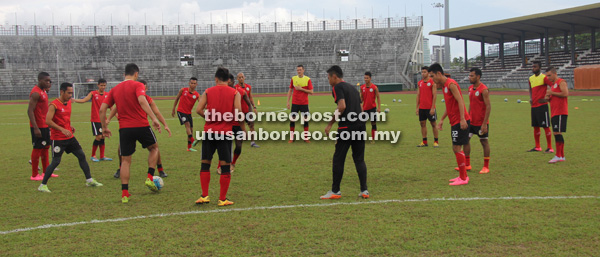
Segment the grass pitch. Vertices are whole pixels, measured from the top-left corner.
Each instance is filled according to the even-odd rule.
[[[600,179],[597,156],[600,139],[595,133],[600,124],[597,113],[600,108],[600,99],[582,101],[585,97],[570,97],[568,131],[565,135],[567,162],[552,165],[546,164],[554,155],[539,153],[526,153],[533,145],[529,105],[515,101],[526,96],[505,96],[493,91],[490,136],[492,154],[489,174],[477,174],[483,163],[481,146],[476,138],[472,142],[472,167],[469,186],[449,187],[447,180],[457,176],[447,120],[440,134],[440,148],[416,148],[421,138],[415,107],[415,95],[382,94],[382,101],[390,111],[387,122],[378,124],[378,130],[401,130],[401,142],[393,146],[385,141],[367,145],[365,155],[371,199],[358,199],[359,186],[352,159],[348,156],[342,188],[343,198],[337,201],[323,201],[318,197],[330,189],[334,141],[289,144],[284,141],[262,141],[259,148],[252,148],[246,141],[227,196],[236,204],[222,209],[216,206],[219,184],[214,164],[210,191],[213,204],[197,206],[193,203],[200,195],[199,171],[200,153],[186,152],[185,130],[170,114],[173,100],[156,101],[173,132],[171,139],[163,132],[158,138],[165,170],[169,175],[160,194],[151,193],[144,186],[147,152],[139,146],[135,154],[130,184],[131,200],[127,205],[120,202],[120,180],[111,177],[118,166],[116,151],[118,142],[117,123],[110,124],[115,136],[106,140],[107,157],[115,158],[113,162],[89,163],[93,177],[105,185],[98,188],[87,188],[74,155],[64,155],[57,177],[49,181],[50,195],[36,191],[39,182],[29,181],[30,135],[25,105],[0,105],[0,122],[3,143],[0,153],[3,166],[1,188],[0,232],[43,225],[136,217],[146,215],[176,213],[180,215],[46,228],[0,235],[0,255],[176,255],[197,256],[220,255],[322,255],[341,256],[396,255],[598,255],[600,247]],[[72,120],[77,136],[89,160],[92,142],[89,104],[74,104]],[[279,111],[286,107],[284,97],[259,97],[259,111]],[[311,96],[310,111],[332,111],[335,107],[331,96]],[[497,199],[501,197],[541,197],[546,196],[597,196],[593,198],[561,199]],[[288,131],[288,123],[261,122],[256,126],[272,131]],[[488,200],[425,201],[436,198],[478,198],[493,198]],[[326,123],[311,123],[310,130],[324,130]],[[295,208],[265,209],[255,208],[294,204]],[[201,130],[202,120],[194,114],[195,129]],[[445,107],[438,96],[438,115],[442,114]],[[378,201],[416,199],[420,201],[378,202]],[[226,212],[192,212],[238,209]],[[349,203],[342,205],[314,205],[328,203]],[[430,142],[434,138],[428,125]]]

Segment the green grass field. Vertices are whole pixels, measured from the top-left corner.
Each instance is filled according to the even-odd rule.
[[[382,95],[383,103],[391,110],[387,122],[378,124],[379,130],[402,130],[401,142],[395,145],[380,141],[366,146],[370,200],[358,199],[358,180],[350,154],[347,159],[345,177],[342,183],[343,198],[335,201],[322,201],[318,197],[330,189],[333,142],[294,143],[266,141],[259,142],[261,148],[251,148],[246,141],[232,180],[228,197],[236,204],[222,209],[215,206],[219,188],[218,174],[212,173],[211,192],[213,204],[198,206],[193,203],[200,195],[199,171],[200,153],[186,152],[185,130],[170,114],[172,101],[157,101],[173,132],[171,139],[164,132],[158,136],[165,170],[169,175],[160,194],[151,193],[144,186],[147,152],[139,146],[134,158],[130,188],[132,196],[128,204],[121,204],[120,180],[111,177],[117,168],[116,153],[119,135],[107,140],[107,156],[116,159],[112,162],[90,163],[92,174],[105,187],[87,188],[75,156],[65,155],[57,173],[61,177],[49,180],[50,195],[36,191],[39,182],[29,181],[30,135],[25,105],[0,105],[0,118],[2,171],[0,225],[0,235],[0,255],[135,255],[236,256],[259,255],[401,256],[408,255],[462,255],[591,256],[600,254],[600,182],[598,150],[600,139],[594,132],[600,125],[597,112],[600,107],[600,99],[582,102],[583,97],[570,97],[568,133],[565,133],[567,162],[552,165],[546,164],[554,155],[539,153],[526,153],[533,145],[529,105],[515,103],[518,98],[525,100],[527,96],[503,96],[501,92],[493,92],[490,132],[492,155],[489,174],[477,174],[483,163],[481,147],[477,139],[472,142],[472,167],[469,186],[449,187],[447,180],[457,176],[448,123],[440,134],[440,148],[416,148],[421,137],[415,109],[415,95]],[[75,134],[89,159],[93,139],[89,121],[90,103],[74,105],[72,121],[77,130]],[[256,97],[261,103],[259,111],[276,111],[286,107],[284,97]],[[311,111],[332,111],[335,107],[331,96],[314,96],[310,98]],[[272,131],[288,129],[288,123],[261,123],[256,126]],[[74,222],[86,223],[13,232],[17,229]],[[595,196],[590,198],[542,199],[556,196]],[[324,130],[326,123],[311,123],[311,130]],[[202,121],[195,115],[196,129],[201,129]],[[439,115],[446,106],[438,100]],[[115,219],[111,222],[89,223],[94,220],[105,221]],[[402,103],[392,103],[393,98],[402,99]],[[110,125],[116,135],[117,123]],[[273,208],[258,207],[288,206]]]

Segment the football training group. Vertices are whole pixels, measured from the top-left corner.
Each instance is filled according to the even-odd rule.
[[[28,111],[33,149],[31,155],[31,180],[41,181],[38,191],[49,193],[48,182],[51,177],[58,177],[55,173],[64,153],[72,153],[77,159],[86,179],[85,185],[93,187],[104,186],[92,177],[85,153],[74,135],[75,129],[71,125],[71,102],[85,104],[91,100],[91,125],[94,138],[90,161],[95,162],[113,160],[105,156],[105,140],[113,136],[108,124],[117,115],[119,130],[119,168],[113,177],[121,179],[121,201],[126,204],[130,199],[129,182],[132,158],[138,142],[148,151],[148,164],[145,185],[151,191],[158,192],[164,184],[162,178],[168,177],[162,166],[161,155],[154,130],[161,132],[163,128],[171,137],[171,131],[153,99],[147,95],[148,83],[138,78],[141,70],[135,63],[125,65],[124,80],[107,92],[107,80],[98,79],[98,90],[92,91],[84,99],[73,99],[73,84],[64,82],[60,86],[60,96],[49,103],[47,92],[51,86],[50,73],[39,72],[37,85],[31,90]],[[237,79],[227,68],[221,67],[216,70],[213,85],[200,94],[196,89],[198,78],[189,78],[188,86],[180,89],[173,105],[171,116],[177,115],[181,125],[185,127],[187,139],[186,151],[197,152],[193,147],[201,142],[201,158],[200,173],[201,195],[194,203],[199,204],[210,203],[209,191],[211,162],[216,151],[218,155],[217,172],[219,176],[220,188],[218,207],[235,204],[227,196],[232,174],[242,150],[242,138],[255,128],[253,122],[231,114],[241,112],[245,113],[258,111],[252,95],[252,87],[246,83],[244,73],[237,73]],[[479,68],[470,69],[468,94],[470,103],[467,109],[458,83],[445,73],[441,65],[436,63],[421,69],[422,79],[418,83],[415,113],[419,119],[423,141],[416,147],[429,147],[426,121],[430,122],[434,138],[433,147],[439,147],[438,133],[442,130],[444,119],[449,119],[453,151],[456,157],[458,177],[449,180],[451,186],[465,185],[469,183],[470,159],[471,153],[470,140],[475,134],[479,137],[483,152],[484,164],[479,174],[490,173],[490,146],[488,141],[491,106],[488,88],[481,82],[482,72]],[[558,77],[555,67],[547,67],[542,74],[540,62],[533,62],[533,74],[529,79],[530,86],[531,124],[534,130],[535,146],[527,152],[543,152],[540,143],[541,127],[544,131],[547,142],[546,153],[556,153],[549,163],[565,162],[563,133],[566,132],[568,112],[568,87],[566,81]],[[363,85],[359,89],[344,81],[344,74],[340,66],[334,65],[327,70],[328,79],[335,104],[335,117],[326,126],[325,133],[329,135],[333,126],[338,121],[337,134],[366,134],[366,124],[364,120],[352,119],[362,112],[377,113],[381,111],[381,101],[378,88],[372,81],[372,72],[365,72]],[[343,176],[345,159],[350,148],[360,184],[359,198],[370,198],[367,183],[367,168],[364,158],[366,137],[340,137],[336,141],[332,164],[332,188],[319,199],[338,199],[342,197],[340,186]],[[294,116],[309,117],[309,95],[313,94],[313,86],[302,65],[297,65],[297,75],[291,78],[287,99],[287,107]],[[197,102],[195,112],[205,120],[202,140],[194,139],[192,111]],[[442,89],[445,111],[439,120],[436,111],[437,88]],[[219,117],[230,115],[235,119],[209,119],[204,115],[217,113]],[[371,118],[371,135],[374,139],[377,133],[376,118]],[[295,131],[295,120],[290,118],[290,133]],[[251,147],[260,147],[250,136]],[[304,121],[304,131],[309,132],[309,123]],[[557,146],[552,148],[552,133]],[[42,174],[37,170],[41,159]],[[52,152],[52,161],[49,162],[49,148]],[[293,132],[288,143],[294,143]],[[310,143],[309,138],[301,137],[306,143]],[[235,135],[232,137],[220,137],[216,135]]]

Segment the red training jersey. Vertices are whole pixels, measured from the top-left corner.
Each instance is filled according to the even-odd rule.
[[[63,128],[69,131],[72,131],[70,118],[71,116],[71,101],[69,101],[65,104],[57,98],[50,103],[56,108],[55,113],[52,121],[58,125],[58,126]],[[61,131],[51,128],[51,140],[67,140],[74,137],[72,134],[70,137],[65,136]]]
[[[448,87],[451,84],[455,84],[459,93],[461,98],[463,98],[461,90],[459,84],[455,80],[448,78],[445,83],[443,87],[444,97],[446,106],[447,114],[448,115],[450,124],[453,126],[460,123],[460,115],[458,103],[454,97],[451,91]],[[464,101],[463,99],[464,118],[468,121],[471,119],[464,105]]]
[[[248,84],[244,83],[243,89],[244,88],[247,94],[250,94],[252,89],[252,86]],[[238,84],[236,84],[236,87],[242,87]]]
[[[126,80],[114,87],[106,97],[104,101],[109,107],[111,107],[116,104],[118,112],[119,129],[125,128],[148,127],[149,125],[146,112],[142,108],[137,98],[142,95],[146,95],[145,90],[145,86],[139,82],[131,80]]]
[[[207,100],[206,108],[209,112],[209,116],[205,117],[206,121],[204,127],[204,132],[209,132],[223,134],[231,132],[234,125],[235,111],[234,102],[235,96],[239,92],[235,89],[225,85],[218,85],[209,88],[205,91]],[[227,121],[228,117],[224,117],[231,114],[231,120]]]
[[[293,91],[292,100],[292,104],[297,105],[307,105],[309,104],[308,97],[308,93],[297,90],[296,89],[295,91],[294,86],[298,86],[303,88],[307,90],[312,90],[313,88],[312,82],[309,77],[305,76],[301,78],[297,77],[299,76],[294,76],[291,80],[289,88],[294,90]]]
[[[483,91],[488,89],[487,86],[482,83],[475,89],[473,84],[469,88],[470,109],[471,125],[476,126],[481,126],[485,117],[485,114],[487,110],[486,107],[483,96]],[[489,124],[489,119],[486,123]]]
[[[529,84],[531,88],[531,101],[532,99],[531,107],[533,108],[545,105],[547,105],[547,103],[539,103],[539,99],[540,100],[545,98],[548,86],[550,86],[554,84],[543,74],[541,74],[537,76],[535,74],[529,77]]]
[[[48,109],[48,97],[46,91],[42,89],[38,86],[37,85],[31,90],[30,94],[30,98],[33,93],[38,93],[39,97],[38,101],[35,106],[34,111],[34,118],[38,128],[46,128],[49,126],[45,123],[46,121],[46,116]],[[33,126],[30,121],[30,127],[34,127]]]
[[[248,90],[247,92],[246,88],[244,88],[238,85],[235,85],[235,89],[240,93],[242,99],[241,102],[242,112],[245,113],[249,112],[249,107],[244,99],[243,99],[245,95],[247,95]]]
[[[366,84],[362,84],[364,85],[361,85],[361,93],[363,104],[363,110],[369,110],[377,107],[376,102],[376,93],[377,87],[375,84],[371,84],[371,86],[367,88]]]
[[[551,96],[550,98],[551,112],[552,117],[560,115],[568,115],[568,98],[566,97]],[[554,92],[562,92],[560,87],[560,83],[564,81],[562,78],[558,78],[555,83],[551,86],[551,91]]]
[[[434,82],[431,78],[427,81],[422,80],[418,82],[419,90],[419,109],[431,109],[433,105],[433,96],[432,87],[436,87]]]
[[[91,122],[100,122],[99,111],[101,105],[106,97],[107,93],[105,92],[101,94],[98,90],[92,92],[92,97],[91,102],[92,100],[91,113]]]
[[[180,101],[178,105],[177,111],[186,114],[191,114],[193,107],[198,100],[199,102],[200,94],[196,91],[193,92],[193,93],[189,91],[189,88],[183,88],[182,90],[182,94],[180,98]]]

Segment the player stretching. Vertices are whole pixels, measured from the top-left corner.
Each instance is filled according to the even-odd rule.
[[[453,145],[453,150],[455,154],[460,173],[459,177],[449,180],[453,182],[448,185],[463,185],[468,184],[469,180],[467,173],[465,159],[465,154],[462,150],[462,146],[468,144],[469,138],[469,131],[470,117],[466,110],[460,87],[456,81],[445,76],[443,69],[440,64],[435,63],[429,67],[428,72],[436,84],[443,85],[443,93],[446,106],[446,110],[438,124],[438,130],[442,131],[443,121],[447,116],[451,125],[451,134]]]
[[[35,181],[39,181],[43,179],[43,176],[38,173],[40,157],[42,161],[42,172],[46,171],[49,164],[48,155],[48,150],[50,146],[50,130],[46,122],[46,117],[48,109],[48,99],[47,92],[51,86],[51,82],[50,75],[45,72],[38,73],[38,83],[31,91],[27,114],[29,118],[33,149],[31,155],[31,161],[32,175],[30,179]],[[59,175],[53,174],[53,178]]]
[[[172,111],[172,117],[176,116],[175,115],[176,109],[177,106],[177,115],[179,119],[181,125],[184,125],[186,130],[187,136],[187,151],[194,152],[198,151],[192,148],[192,144],[197,144],[197,140],[193,140],[193,120],[191,114],[194,104],[199,100],[200,96],[196,90],[197,84],[197,78],[193,77],[189,81],[189,87],[180,89],[180,90],[175,100]]]
[[[245,75],[241,72],[237,74],[238,85],[237,83],[236,88],[237,89],[241,88],[245,89],[247,95],[253,107],[251,111],[256,112],[256,106],[254,103],[252,95],[252,89],[251,85],[245,83]],[[260,146],[256,144],[254,140],[251,139],[253,138],[249,138],[251,141],[250,145],[253,147],[259,148]],[[249,125],[250,131],[255,131],[254,126],[254,124],[250,125],[250,122],[246,121]],[[242,101],[242,108],[244,108],[244,106],[249,106],[244,102],[246,101]]]
[[[541,101],[545,98],[548,85],[554,84],[549,81],[545,75],[541,73],[541,61],[534,61],[532,66],[533,74],[529,79],[529,89],[531,109],[531,124],[534,130],[535,147],[526,152],[538,152],[542,151],[539,137],[541,133],[540,128],[544,128],[547,141],[547,149],[543,152],[548,153],[553,153],[552,145],[550,128],[549,111],[547,102]]]
[[[309,112],[308,99],[308,95],[313,93],[313,86],[310,78],[304,75],[305,70],[303,65],[298,65],[296,69],[298,75],[291,78],[291,80],[287,97],[287,109],[290,109],[290,97],[292,97],[291,113],[294,117],[293,120],[297,120],[299,111],[302,114],[303,118],[307,118],[310,114]],[[290,129],[291,133],[289,143],[294,142],[293,133],[295,130],[295,122],[290,120]],[[308,134],[309,126],[307,119],[304,123],[304,131]],[[311,142],[305,138],[306,144]],[[293,97],[291,96],[293,91]]]
[[[362,108],[364,112],[369,113],[369,117],[371,120],[372,129],[371,132],[372,138],[371,143],[374,143],[375,138],[375,134],[377,130],[376,119],[377,115],[376,114],[381,111],[380,106],[381,108],[381,103],[378,87],[374,84],[371,83],[371,79],[372,75],[371,72],[366,71],[364,75],[364,79],[365,83],[361,87],[361,92],[360,96],[363,103]],[[377,100],[377,105],[375,104],[375,100]]]
[[[79,164],[85,175],[87,186],[103,186],[91,177],[89,166],[82,148],[73,134],[75,130],[71,125],[71,100],[73,93],[73,85],[69,83],[62,83],[60,86],[60,97],[50,103],[48,110],[45,123],[51,127],[52,152],[52,162],[47,168],[42,182],[38,188],[38,191],[49,193],[51,192],[48,188],[47,183],[54,170],[60,163],[63,152],[72,153],[77,157]]]
[[[551,66],[546,69],[546,76],[552,84],[551,89],[546,94],[546,99],[550,100],[552,118],[551,119],[555,139],[556,149],[556,154],[554,158],[549,161],[549,164],[566,161],[564,153],[564,138],[562,134],[566,132],[567,128],[568,106],[568,89],[567,82],[557,76],[557,70]]]
[[[332,166],[333,178],[332,189],[324,195],[319,198],[324,199],[337,199],[341,198],[340,184],[343,176],[345,162],[347,153],[350,147],[352,147],[352,155],[358,175],[360,183],[360,191],[359,196],[365,199],[370,197],[367,186],[367,168],[364,161],[364,157],[366,134],[366,127],[364,122],[350,117],[356,117],[362,112],[361,105],[360,92],[353,86],[343,80],[343,71],[339,66],[335,65],[327,70],[329,83],[332,87],[332,95],[337,105],[335,112],[339,120],[337,133],[338,137],[335,147]],[[325,135],[329,133],[336,119],[332,119],[325,129]]]
[[[491,105],[489,97],[489,91],[486,85],[482,84],[480,80],[483,72],[478,68],[472,68],[469,75],[469,79],[472,84],[469,88],[469,97],[470,101],[469,110],[469,114],[471,118],[469,133],[469,140],[474,135],[478,135],[484,154],[484,165],[479,173],[484,174],[489,172],[490,148],[488,139],[489,127],[489,119],[491,111]],[[466,169],[471,171],[470,154],[471,151],[470,142],[463,146],[466,160]]]
[[[169,137],[171,137],[171,131],[167,125],[166,121],[158,108],[156,104],[150,96],[146,95],[146,98],[153,112],[157,117],[160,122],[165,125],[165,130],[169,133]],[[160,148],[158,152],[157,164],[157,168],[160,177],[164,178],[168,176],[164,171],[161,158]],[[120,170],[122,163],[122,158],[120,150],[120,144],[118,148],[119,163],[119,167],[117,171],[113,176],[116,178],[120,178]],[[117,108],[113,107],[109,116],[107,123],[108,124],[117,113]],[[144,84],[146,92],[148,91],[148,86],[146,80],[139,80],[140,83]]]
[[[122,186],[122,203],[128,203],[130,195],[128,191],[128,187],[132,157],[136,147],[136,141],[140,142],[143,148],[147,148],[149,152],[148,159],[148,172],[145,184],[151,191],[159,191],[153,181],[158,155],[158,147],[156,143],[156,138],[148,122],[147,115],[151,117],[153,126],[161,133],[161,127],[157,118],[151,109],[146,98],[145,87],[142,83],[135,81],[138,79],[139,69],[137,65],[131,63],[126,65],[125,70],[125,80],[112,89],[101,106],[100,111],[100,118],[104,136],[108,138],[112,135],[111,131],[107,128],[106,115],[107,109],[115,105],[119,111],[118,119],[119,123],[119,137],[122,160],[120,175]]]
[[[218,206],[225,206],[235,204],[226,198],[231,179],[230,169],[231,159],[231,149],[232,141],[231,139],[233,122],[222,118],[230,113],[235,118],[235,112],[241,111],[241,97],[237,90],[228,86],[229,72],[226,68],[218,68],[215,75],[215,81],[216,85],[207,89],[202,95],[198,106],[196,112],[206,120],[203,131],[202,154],[200,177],[202,192],[202,196],[194,203],[199,204],[204,204],[210,202],[208,191],[210,182],[210,168],[212,159],[215,151],[217,151],[221,165],[220,184],[220,193]],[[205,109],[209,116],[205,118]]]
[[[435,83],[429,76],[428,67],[424,66],[421,70],[422,79],[418,83],[416,106],[416,114],[419,118],[423,140],[417,147],[428,147],[427,132],[426,121],[429,120],[431,125],[434,136],[434,146],[435,148],[439,147],[438,138],[438,132],[436,124],[437,115],[436,110],[437,88]]]
[[[74,99],[74,102],[79,103],[85,103],[91,100],[92,101],[91,110],[91,118],[92,132],[95,137],[93,144],[91,160],[94,162],[105,161],[112,161],[112,159],[105,157],[105,140],[102,134],[102,129],[99,116],[99,109],[104,100],[106,96],[105,90],[108,82],[104,79],[98,79],[98,90],[90,92],[85,98],[81,99]],[[96,158],[96,150],[100,147],[100,159]]]

